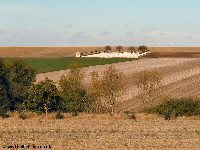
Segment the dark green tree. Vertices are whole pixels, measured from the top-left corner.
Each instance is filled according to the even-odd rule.
[[[60,82],[59,80],[59,84],[61,91],[62,95],[64,99],[64,103],[65,111],[73,112],[71,113],[74,115],[78,115],[79,112],[81,112],[85,111],[86,103],[87,103],[86,90],[84,89],[83,82],[83,73],[81,72],[80,65],[76,63],[74,63],[70,66],[70,70],[69,72],[66,76],[62,76]]]
[[[47,78],[43,81],[39,82],[39,83],[32,86],[29,91],[29,100],[27,104],[26,102],[26,107],[30,110],[42,111],[46,113],[56,111],[61,111],[62,101],[59,95],[58,90],[56,86],[53,82],[53,81]]]
[[[12,62],[11,63],[8,68],[9,68],[10,73],[10,77],[9,78],[12,95],[11,104],[11,111],[18,110],[20,106],[21,108],[26,100],[27,102],[28,96],[28,89],[30,88],[32,84],[35,80],[36,76],[35,72],[31,67],[27,65],[21,60],[20,60],[17,59]]]
[[[10,110],[10,97],[11,99],[10,89],[9,78],[9,74],[5,64],[1,58],[0,60],[0,116],[4,115],[6,112]]]

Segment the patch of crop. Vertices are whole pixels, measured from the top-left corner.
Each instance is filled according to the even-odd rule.
[[[22,58],[22,59],[25,63],[29,65],[35,69],[37,73],[42,73],[55,71],[64,70],[68,69],[71,63],[75,62],[79,64],[83,67],[93,66],[98,65],[102,65],[115,63],[129,61],[134,60],[131,58],[108,58],[110,59],[104,58],[84,58],[66,57],[61,57],[59,58]],[[5,58],[4,60],[9,63],[12,59],[16,59],[14,58]]]

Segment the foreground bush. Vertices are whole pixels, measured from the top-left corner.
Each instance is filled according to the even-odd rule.
[[[32,86],[29,91],[29,100],[27,104],[26,103],[26,108],[29,110],[45,112],[47,114],[48,112],[59,111],[60,111],[62,103],[62,99],[60,98],[58,90],[56,86],[53,82],[53,81],[46,78],[46,79]]]
[[[57,112],[56,117],[56,119],[64,119],[64,114],[60,112]]]
[[[189,99],[173,99],[162,104],[154,107],[147,110],[148,113],[156,113],[156,114],[164,116],[167,120],[171,119],[172,117],[185,116],[193,116],[200,115],[200,102],[196,100],[188,98]]]
[[[23,112],[19,114],[19,118],[23,120],[29,119],[28,118],[28,117],[26,113]]]

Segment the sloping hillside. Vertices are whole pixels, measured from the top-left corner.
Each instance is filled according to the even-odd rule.
[[[163,100],[167,97],[174,97],[178,98],[183,97],[200,97],[199,93],[200,81],[200,59],[190,58],[153,58],[155,59],[149,58],[127,62],[113,64],[116,68],[120,70],[125,76],[124,83],[125,81],[126,86],[122,95],[118,99],[118,104],[116,108],[118,112],[133,109],[131,110],[137,111],[143,109],[143,104],[140,100],[139,96],[140,94],[135,84],[135,80],[137,73],[146,70],[154,70],[158,72],[162,75],[162,86],[158,88],[155,92],[161,94],[153,100],[155,101],[151,103],[157,104]],[[53,72],[38,74],[37,77],[37,82],[41,81],[47,77],[57,82],[61,76],[67,74],[68,71],[61,71]],[[101,72],[109,65],[104,65],[102,66],[97,66],[84,68],[83,70],[85,74],[85,84],[89,83],[90,79],[90,73],[93,71],[97,71]]]

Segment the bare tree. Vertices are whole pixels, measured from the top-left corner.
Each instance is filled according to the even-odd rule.
[[[98,72],[97,71],[93,71],[92,73],[91,71],[91,88],[90,92],[91,90],[90,99],[91,97],[93,104],[94,102],[93,108],[94,106],[93,111],[99,113],[101,112],[102,104],[102,84],[101,79]]]
[[[147,105],[152,102],[152,99],[155,93],[153,92],[155,88],[157,88],[161,83],[161,77],[159,73],[154,71],[145,71],[143,72],[142,72],[138,74],[136,84],[139,89],[140,90],[142,94],[141,98],[143,103],[146,105]]]
[[[110,105],[111,110],[111,114],[114,114],[114,107],[116,103],[116,100],[118,95],[122,90],[123,88],[122,75],[115,67],[111,65],[112,66],[110,66],[103,72],[102,83],[102,91],[105,97],[106,101],[108,105],[109,107]]]

